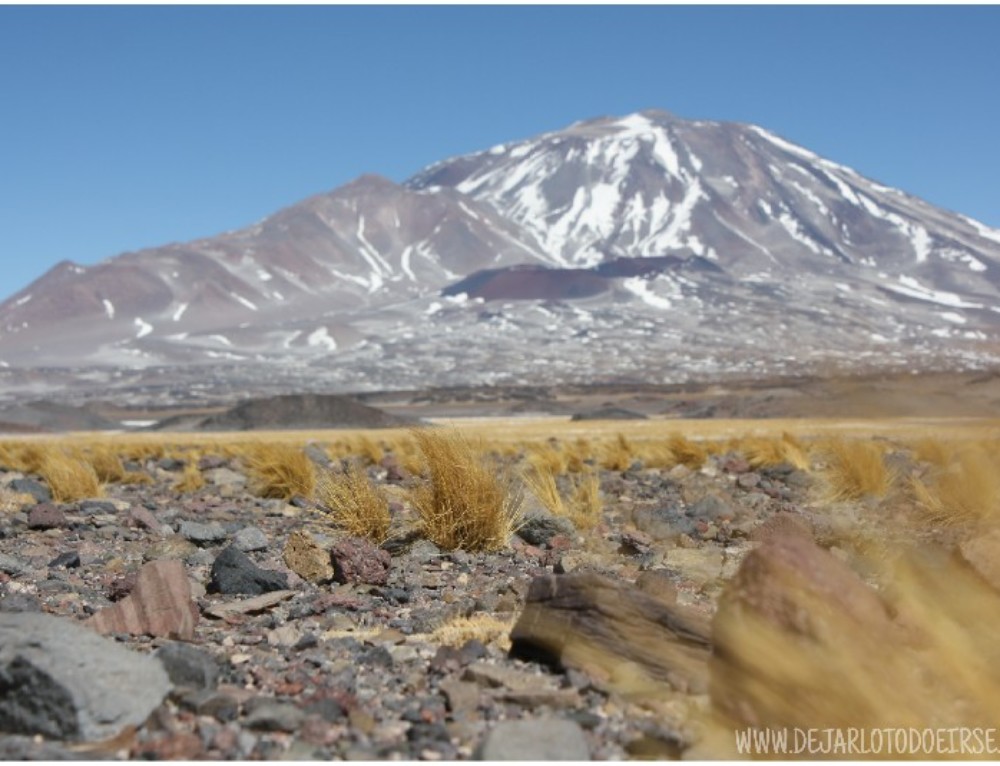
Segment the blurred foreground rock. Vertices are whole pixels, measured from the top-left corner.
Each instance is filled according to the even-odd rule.
[[[170,689],[169,679],[161,663],[153,658],[129,651],[70,620],[34,613],[2,613],[0,617],[0,731],[11,734],[40,735],[56,739],[93,740],[113,737],[130,725],[139,726],[162,701]]]
[[[965,561],[942,548],[928,545],[898,550],[889,558],[866,561],[877,588],[867,583],[845,563],[795,529],[772,537],[747,556],[721,597],[713,623],[714,653],[711,662],[711,696],[714,709],[732,726],[824,728],[828,729],[969,726],[989,726],[1000,701],[1000,648],[996,640],[1000,626],[1000,596]],[[929,750],[923,757],[947,755]]]

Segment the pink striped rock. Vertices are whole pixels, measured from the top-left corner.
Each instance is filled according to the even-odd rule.
[[[183,563],[179,560],[163,559],[148,563],[139,570],[136,583],[129,596],[97,613],[85,623],[100,634],[121,633],[190,640],[194,635],[194,629],[199,617],[198,609],[193,602],[190,586]]]

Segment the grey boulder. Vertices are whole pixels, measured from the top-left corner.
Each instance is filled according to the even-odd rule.
[[[70,620],[39,613],[0,613],[0,731],[10,734],[36,735],[65,740],[99,740],[113,737],[130,725],[140,725],[168,694],[172,686],[161,663],[151,657],[130,651]]]
[[[564,719],[543,718],[536,719],[500,722],[492,729],[481,744],[477,754],[479,760],[490,761],[540,761],[561,760],[582,761],[590,759],[590,751],[583,730],[576,722]]]

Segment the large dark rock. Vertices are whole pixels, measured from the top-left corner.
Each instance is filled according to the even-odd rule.
[[[532,545],[544,545],[549,543],[554,537],[561,536],[572,538],[576,535],[576,528],[570,519],[539,509],[532,509],[523,519],[516,533],[524,541]]]
[[[190,644],[179,642],[170,642],[159,648],[154,655],[163,665],[171,681],[175,686],[199,689],[211,689],[216,686],[220,671],[218,663],[213,656],[204,650]]]
[[[41,735],[55,739],[99,740],[116,736],[126,725],[140,725],[162,701],[171,688],[162,664],[148,656],[132,652],[72,621],[43,614],[20,612],[0,614],[0,731],[12,734]]]
[[[269,592],[288,589],[287,574],[260,568],[247,556],[234,546],[229,546],[221,552],[212,565],[210,582],[207,589],[211,593],[258,595]]]
[[[667,685],[676,689],[699,693],[707,690],[708,672],[707,662],[711,651],[709,622],[698,613],[677,605],[671,605],[632,586],[612,580],[591,572],[577,574],[544,576],[531,581],[524,610],[511,632],[512,656],[546,662],[563,668],[583,671],[600,683],[620,692],[652,692]]]
[[[43,503],[51,502],[52,497],[51,492],[45,484],[29,477],[13,479],[8,485],[9,489],[13,492],[18,493],[27,494],[33,497],[36,502]]]

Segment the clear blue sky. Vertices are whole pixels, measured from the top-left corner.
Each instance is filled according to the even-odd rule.
[[[5,7],[0,11],[0,298],[12,294],[63,258],[88,264],[127,250],[210,235],[246,225],[311,194],[334,188],[367,171],[402,180],[433,161],[550,130],[587,118],[661,107],[682,117],[754,122],[869,176],[1000,228],[1000,7],[729,6],[547,7],[258,7]]]

